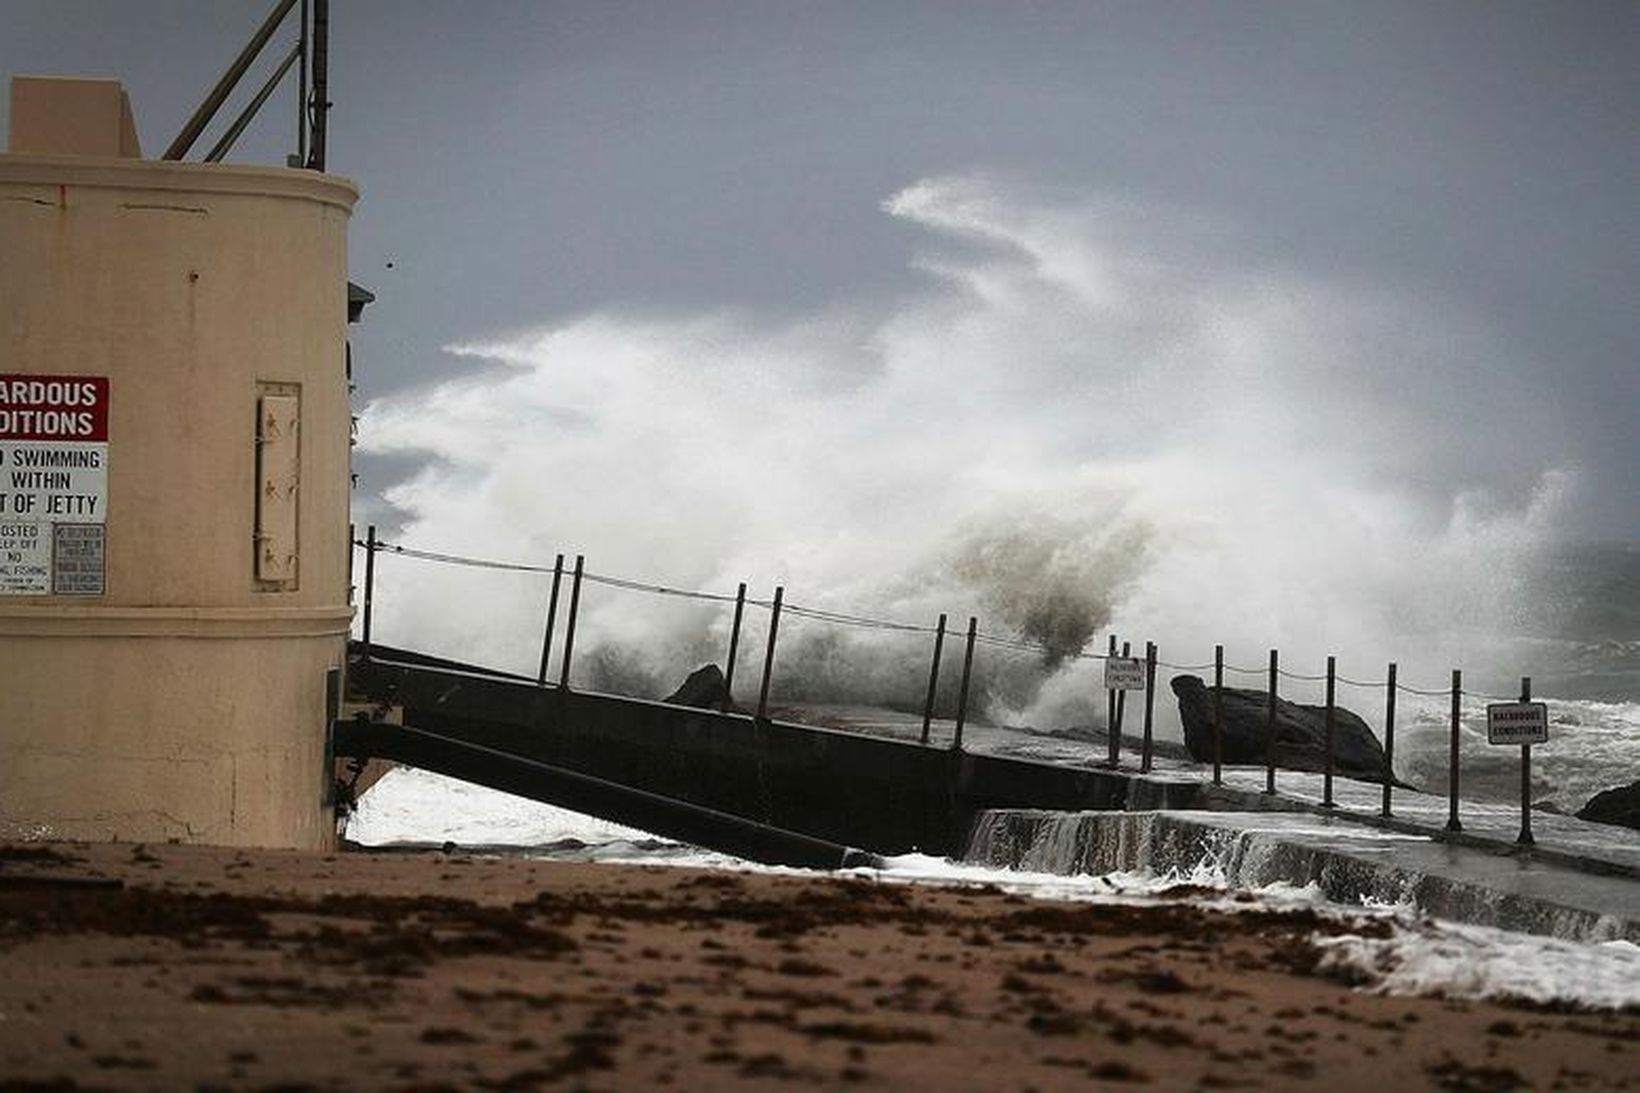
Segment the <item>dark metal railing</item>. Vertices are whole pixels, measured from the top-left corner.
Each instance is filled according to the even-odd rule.
[[[1449,689],[1418,689],[1399,682],[1397,663],[1388,663],[1386,680],[1371,682],[1348,679],[1338,673],[1336,656],[1328,655],[1324,675],[1305,675],[1283,670],[1278,650],[1270,649],[1267,671],[1227,666],[1222,645],[1216,645],[1210,665],[1181,665],[1161,661],[1155,642],[1146,642],[1142,672],[1144,706],[1138,774],[1150,774],[1154,765],[1154,701],[1157,668],[1196,672],[1212,667],[1212,784],[1223,786],[1225,673],[1267,674],[1267,720],[1264,749],[1265,794],[1276,794],[1280,679],[1324,684],[1324,753],[1321,807],[1334,809],[1337,686],[1384,689],[1384,720],[1381,818],[1393,817],[1396,704],[1399,693],[1450,698],[1447,831],[1460,834],[1460,781],[1463,686],[1462,670],[1453,669]],[[755,717],[767,720],[782,614],[839,625],[933,636],[933,654],[922,706],[920,744],[929,745],[948,622],[945,613],[930,627],[800,606],[786,601],[784,586],[776,587],[770,601],[748,599],[743,581],[733,596],[684,590],[592,573],[586,569],[584,555],[575,556],[557,683],[559,691],[567,694],[583,583],[728,604],[734,608],[724,675],[725,696],[719,708],[729,709],[746,605],[770,611]],[[369,657],[375,620],[376,554],[386,552],[416,559],[481,568],[552,575],[536,684],[546,687],[565,559],[560,553],[551,567],[493,561],[418,550],[380,541],[372,524],[363,540],[353,544],[366,550],[360,648]],[[949,749],[962,750],[977,646],[1047,653],[1041,644],[980,631],[978,617],[969,617]],[[1107,686],[1107,766],[1115,770],[1121,766],[1121,738],[1128,686]],[[1533,846],[1530,809],[1530,745],[1522,745],[1520,847]],[[1076,659],[1130,661],[1132,644],[1111,635],[1105,653],[1076,652]],[[1519,702],[1530,701],[1530,678],[1522,678]],[[1469,693],[1469,697],[1514,701],[1505,697]]]

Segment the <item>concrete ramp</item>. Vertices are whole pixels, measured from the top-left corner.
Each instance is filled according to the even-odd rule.
[[[881,866],[881,858],[859,850],[544,764],[486,747],[412,727],[362,721],[339,721],[335,727],[335,752],[343,758],[383,758],[644,830],[659,836],[769,864],[822,869]]]
[[[404,722],[448,742],[466,744],[832,843],[885,854],[919,851],[935,855],[958,855],[976,814],[988,808],[1027,807],[1065,810],[1188,807],[1200,799],[1201,785],[1192,777],[1154,776],[981,754],[731,713],[540,685],[535,681],[379,647],[350,666],[350,686],[357,698],[402,708]],[[385,727],[337,742],[339,755],[382,755],[408,747]]]

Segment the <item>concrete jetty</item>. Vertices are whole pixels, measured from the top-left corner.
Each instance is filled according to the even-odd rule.
[[[1380,815],[1382,786],[1335,778],[1333,808],[1322,805],[1322,776],[1281,770],[1276,793],[1266,793],[1263,768],[1228,767],[1217,785],[1207,771],[1171,757],[1143,774],[1134,753],[1110,768],[1088,741],[1033,736],[991,726],[971,728],[965,748],[919,743],[911,724],[877,717],[868,726],[837,716],[825,727],[559,688],[380,647],[353,663],[352,678],[364,698],[396,707],[409,730],[379,722],[337,722],[334,741],[337,756],[391,758],[642,827],[619,791],[559,800],[560,787],[600,781],[690,808],[744,818],[752,824],[886,855],[908,850],[1057,872],[1176,871],[1185,877],[1205,866],[1231,885],[1313,885],[1338,902],[1395,904],[1444,918],[1575,938],[1640,940],[1640,832],[1534,812],[1535,844],[1519,846],[1519,807],[1461,800],[1462,831],[1449,831],[1447,798],[1397,787],[1391,817]]]

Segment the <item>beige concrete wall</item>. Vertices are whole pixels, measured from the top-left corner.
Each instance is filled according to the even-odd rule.
[[[110,376],[106,594],[98,597],[0,596],[0,837],[43,833],[67,838],[180,839],[223,844],[320,847],[331,841],[330,819],[322,811],[325,669],[342,664],[351,610],[347,604],[349,411],[345,375],[345,227],[356,193],[344,180],[293,170],[64,157],[0,156],[0,372]],[[257,396],[270,383],[300,390],[299,577],[293,586],[256,581]]]
[[[12,153],[38,155],[73,155],[114,157],[141,157],[129,99],[118,80],[45,76],[14,76],[11,80],[8,149]]]

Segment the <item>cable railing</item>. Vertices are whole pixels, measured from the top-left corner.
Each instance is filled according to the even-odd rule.
[[[935,644],[922,711],[920,743],[929,744],[947,637],[963,641],[962,668],[949,747],[960,750],[967,718],[976,648],[1026,653],[1052,659],[1101,662],[1105,665],[1108,753],[1105,766],[1119,767],[1128,690],[1141,692],[1143,725],[1139,773],[1152,772],[1155,674],[1158,669],[1191,674],[1213,673],[1212,776],[1214,786],[1223,785],[1223,702],[1226,674],[1264,679],[1268,710],[1265,755],[1265,794],[1276,794],[1276,755],[1280,681],[1324,685],[1325,755],[1321,807],[1335,809],[1334,789],[1337,688],[1382,692],[1385,700],[1381,816],[1391,817],[1397,694],[1450,699],[1449,741],[1448,831],[1462,831],[1458,805],[1462,703],[1465,698],[1499,704],[1525,704],[1530,702],[1530,678],[1523,678],[1520,698],[1463,689],[1461,671],[1453,670],[1449,687],[1417,686],[1399,681],[1397,664],[1391,662],[1382,680],[1362,680],[1338,674],[1335,657],[1328,656],[1325,673],[1297,672],[1281,667],[1278,650],[1271,650],[1268,667],[1255,668],[1225,663],[1223,645],[1215,646],[1213,662],[1182,664],[1160,659],[1155,643],[1147,642],[1142,659],[1112,633],[1103,652],[1087,643],[1072,652],[1032,638],[979,630],[978,616],[969,616],[966,631],[951,630],[943,613],[934,626],[788,602],[782,585],[767,600],[749,596],[744,581],[733,594],[680,587],[589,570],[581,554],[567,570],[565,554],[557,554],[553,565],[499,560],[417,548],[378,539],[373,524],[364,538],[352,542],[366,552],[361,643],[368,657],[372,639],[376,555],[384,553],[435,564],[494,571],[547,575],[552,579],[536,681],[547,687],[565,578],[570,578],[556,686],[568,693],[582,586],[590,584],[646,595],[734,607],[719,711],[728,713],[747,606],[769,613],[755,718],[766,719],[782,617],[870,632],[931,636]],[[1532,844],[1529,803],[1530,743],[1522,743],[1522,845]]]

